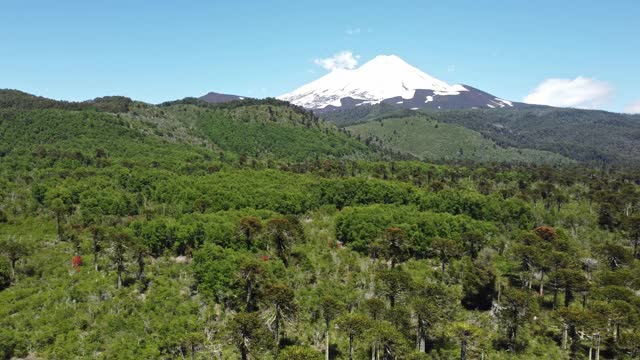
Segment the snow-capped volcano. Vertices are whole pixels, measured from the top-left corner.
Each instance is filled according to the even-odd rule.
[[[380,55],[355,70],[337,69],[322,77],[287,94],[282,95],[278,98],[306,108],[317,110],[327,110],[339,107],[349,107],[384,102],[391,103],[403,108],[450,108],[497,107],[512,106],[511,102],[505,101],[471,87],[460,85],[450,85],[445,82],[433,77],[410,65],[396,55]]]

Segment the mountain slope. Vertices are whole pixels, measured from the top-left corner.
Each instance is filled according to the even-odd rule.
[[[223,94],[214,92],[210,92],[198,98],[199,99],[206,102],[211,103],[219,103],[232,101],[237,100],[242,100],[245,98],[240,96],[235,95]]]
[[[132,102],[130,98],[119,96],[106,96],[82,102],[59,101],[29,94],[18,90],[6,89],[0,89],[0,109],[28,110],[39,109],[52,109],[77,110],[93,109],[99,111],[117,113],[123,113],[127,112]]]
[[[290,159],[298,161],[319,157],[352,157],[359,158],[373,154],[372,150],[362,143],[337,129],[333,124],[324,122],[311,113],[298,108],[285,105],[272,105],[268,101],[260,102],[249,101],[247,105],[237,104],[238,106],[229,105],[218,108],[202,108],[191,105],[180,105],[163,109],[166,113],[183,123],[194,132],[225,150],[257,158],[266,156],[271,158]]]
[[[507,162],[521,163],[571,164],[572,160],[551,152],[527,149],[505,148],[498,146],[491,140],[484,137],[479,133],[461,126],[437,122],[423,115],[407,117],[386,117],[373,121],[346,128],[366,141],[397,151],[411,154],[422,160],[439,161]]]
[[[428,115],[441,122],[460,125],[479,132],[502,146],[543,150],[554,152],[584,163],[597,164],[607,163],[612,164],[640,164],[640,115],[629,115],[590,110],[568,109],[548,107],[533,107],[528,109],[470,110],[427,112]]]
[[[602,111],[558,108],[524,104],[515,108],[492,109],[438,110],[425,109],[418,111],[400,110],[388,104],[383,103],[375,105],[335,110],[321,113],[322,118],[335,124],[341,128],[374,121],[380,118],[395,117],[413,117],[422,113],[442,123],[455,124],[477,132],[504,148],[532,149],[553,152],[582,163],[603,165],[603,163],[620,165],[631,164],[640,164],[640,115],[619,114]]]
[[[150,162],[184,159],[179,153],[187,150],[211,159],[216,158],[222,153],[232,158],[275,159],[282,161],[298,161],[346,157],[359,159],[371,156],[378,156],[376,152],[330,123],[321,120],[308,111],[274,99],[259,100],[249,99],[217,104],[206,103],[196,99],[189,99],[158,106],[137,102],[128,103],[126,112],[115,114],[97,110],[93,102],[79,103],[66,103],[22,93],[18,94],[11,93],[11,102],[19,105],[0,109],[0,157],[16,152],[26,157],[33,153],[53,154],[81,161],[92,159],[98,149],[125,159],[138,152]],[[61,148],[74,149],[75,153],[60,153]],[[152,150],[147,144],[163,149],[162,151]],[[4,98],[0,92],[0,102],[10,103]]]
[[[322,112],[333,110],[337,108],[350,108],[378,104],[384,102],[399,108],[409,109],[428,108],[455,109],[477,107],[499,108],[515,106],[512,102],[501,99],[487,93],[466,85],[450,85],[423,72],[407,63],[397,56],[393,55],[386,56],[382,55],[375,58],[355,70],[337,69],[319,79],[281,96],[279,98],[307,108]]]

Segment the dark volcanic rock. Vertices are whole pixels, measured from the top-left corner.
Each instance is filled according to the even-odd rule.
[[[245,98],[239,96],[226,94],[217,93],[213,92],[209,92],[209,93],[203,96],[199,97],[200,100],[211,103],[219,103],[232,101],[237,100],[241,100]]]

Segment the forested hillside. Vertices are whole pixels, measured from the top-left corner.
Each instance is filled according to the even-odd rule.
[[[501,109],[496,111],[484,110],[442,112],[428,113],[439,121],[461,125],[477,131],[503,146],[539,149],[558,153],[584,163],[600,165],[604,163],[639,165],[640,141],[640,115],[617,114],[603,111],[555,108],[549,107],[534,107],[530,109],[520,110]]]
[[[634,167],[604,170],[570,164],[545,165],[486,162],[467,166],[410,161],[372,147],[303,110],[275,100],[250,100],[208,105],[192,99],[156,106],[133,101],[124,108],[66,108],[58,102],[29,102],[20,97],[0,110],[0,358],[44,359],[91,358],[104,359],[582,359],[638,359],[640,350],[640,172]]]
[[[400,152],[410,154],[422,160],[439,161],[503,162],[518,163],[570,164],[575,161],[552,152],[510,147],[504,148],[477,132],[461,126],[436,121],[426,115],[412,115],[414,116],[398,117],[382,117],[372,121],[345,128],[366,142],[371,143]]]
[[[256,157],[270,156],[275,159],[286,159],[301,160],[315,156],[352,157],[364,157],[372,152],[368,147],[350,137],[348,133],[339,132],[332,124],[322,121],[312,113],[276,100],[262,101],[245,100],[236,102],[226,103],[216,105],[176,105],[161,109],[159,115],[157,107],[150,110],[161,118],[174,118],[202,137],[210,140],[221,148],[240,154]]]
[[[102,111],[116,113],[120,113],[127,112],[132,101],[130,98],[119,96],[108,96],[82,102],[77,102],[59,101],[33,95],[16,90],[0,89],[0,109],[20,109],[24,110],[45,109],[57,109],[74,110],[93,109],[98,111]]]
[[[640,149],[640,115],[619,114],[602,111],[559,108],[532,105],[509,109],[430,110],[400,110],[387,103],[369,106],[361,106],[357,108],[322,112],[321,117],[341,127],[347,127],[360,124],[356,129],[365,127],[367,123],[392,118],[411,118],[425,115],[435,121],[459,126],[477,132],[500,147],[536,150],[550,152],[575,161],[593,166],[612,165],[638,165]],[[415,134],[411,128],[397,129],[409,133],[414,137],[424,133],[424,141],[428,141],[430,134],[426,130]]]

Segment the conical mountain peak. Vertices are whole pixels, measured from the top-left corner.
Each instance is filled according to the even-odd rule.
[[[500,99],[490,94],[472,88],[459,85],[451,85],[424,72],[408,63],[396,55],[379,55],[354,70],[338,69],[279,98],[307,108],[316,110],[347,106],[356,106],[386,102],[402,108],[415,109],[427,107],[432,108],[447,108],[498,107],[511,106],[511,103]]]
[[[442,93],[452,93],[458,91],[464,91],[463,87],[450,85],[445,82],[431,76],[412,66],[396,55],[379,55],[356,69],[333,71],[321,78],[299,88],[291,93],[280,96],[279,98],[307,108],[316,109],[324,108],[330,105],[335,106],[341,106],[342,99],[349,98],[362,102],[373,104],[389,98],[400,97],[404,99],[409,99],[413,97],[416,89],[424,89],[436,91]]]

